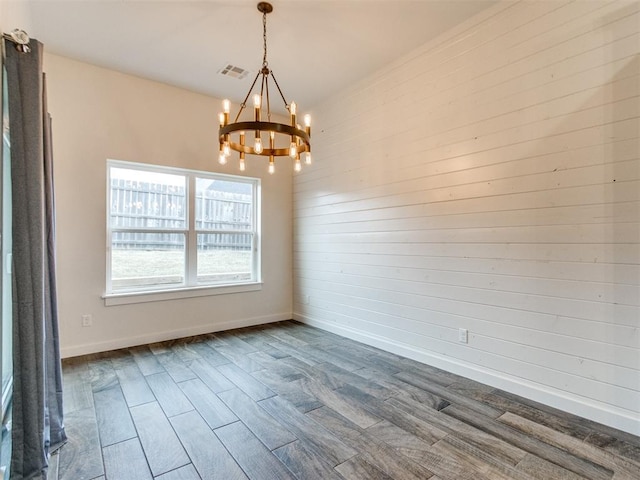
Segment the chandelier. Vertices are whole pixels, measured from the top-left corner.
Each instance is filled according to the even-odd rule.
[[[259,2],[256,7],[263,15],[263,58],[262,65],[241,105],[233,123],[229,123],[230,107],[230,100],[223,100],[223,112],[219,114],[219,142],[220,146],[219,163],[225,165],[232,151],[239,152],[239,169],[245,171],[245,154],[269,157],[268,172],[272,175],[275,171],[275,157],[288,156],[294,160],[294,171],[299,172],[302,167],[300,155],[304,155],[304,164],[311,164],[310,126],[311,122],[310,114],[304,116],[304,130],[297,122],[297,107],[295,102],[288,103],[267,61],[267,39],[266,20],[267,14],[273,12],[273,6],[266,2]],[[270,94],[269,85],[272,79],[291,119],[289,124],[271,122]],[[239,121],[241,115],[249,98],[260,80],[259,93],[253,94],[253,121]],[[267,121],[262,120],[264,111]]]

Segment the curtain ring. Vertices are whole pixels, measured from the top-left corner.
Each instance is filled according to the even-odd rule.
[[[14,43],[17,50],[22,53],[28,53],[32,50],[29,46],[30,39],[28,35],[25,31],[18,29],[14,29],[11,33],[7,34]]]

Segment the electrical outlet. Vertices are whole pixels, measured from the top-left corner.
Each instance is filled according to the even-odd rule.
[[[463,328],[459,328],[458,335],[458,339],[460,343],[468,343],[468,330]]]
[[[92,315],[90,314],[85,314],[81,316],[82,322],[82,327],[88,327],[92,326]]]
[[[303,298],[303,303],[305,304],[309,304],[310,302],[310,296],[308,295],[304,295]]]

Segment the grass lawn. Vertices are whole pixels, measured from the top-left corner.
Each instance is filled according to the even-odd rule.
[[[184,251],[169,250],[159,251],[124,249],[117,249],[112,251],[112,279],[115,286],[119,280],[148,279],[143,283],[154,283],[152,279],[171,277],[178,280],[169,283],[181,282],[184,274],[185,256]],[[251,272],[251,252],[245,250],[241,251],[225,250],[204,250],[198,252],[198,276],[207,275],[214,275]]]

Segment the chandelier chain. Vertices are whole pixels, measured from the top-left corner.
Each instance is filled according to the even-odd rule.
[[[268,67],[267,54],[267,12],[263,12],[263,63],[263,67]]]

